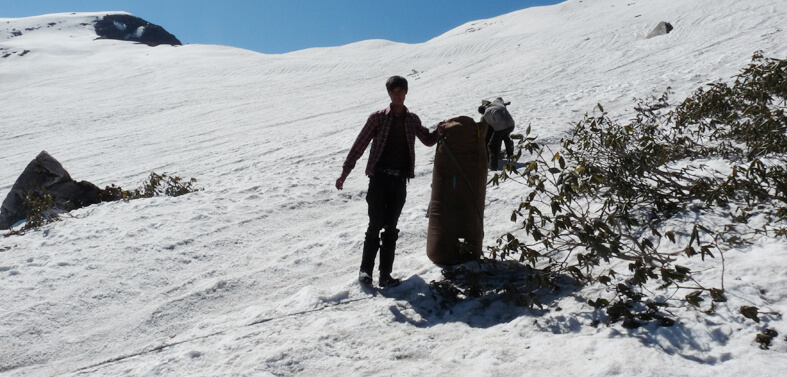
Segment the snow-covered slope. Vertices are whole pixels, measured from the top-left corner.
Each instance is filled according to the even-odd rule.
[[[571,292],[555,299],[547,313],[532,313],[502,302],[470,303],[445,312],[431,299],[428,283],[440,278],[440,269],[426,259],[425,244],[432,150],[417,143],[416,177],[408,185],[408,200],[402,215],[395,273],[406,281],[399,287],[373,296],[355,282],[366,219],[364,160],[360,161],[340,193],[333,186],[346,153],[368,114],[388,104],[383,81],[393,74],[405,75],[411,82],[406,104],[428,125],[456,115],[474,115],[480,100],[503,95],[521,127],[530,124],[541,139],[555,141],[598,102],[623,117],[633,98],[662,93],[669,85],[681,99],[703,83],[732,77],[760,49],[768,57],[787,58],[787,3],[781,0],[570,0],[554,6],[533,8],[463,25],[426,43],[410,45],[384,41],[366,41],[335,48],[310,49],[282,55],[266,55],[219,45],[151,46],[113,40],[96,40],[91,21],[107,13],[69,13],[0,21],[0,198],[4,198],[25,165],[43,149],[61,161],[75,179],[134,188],[153,170],[197,178],[204,191],[179,197],[103,204],[72,212],[65,220],[26,235],[0,238],[0,374],[7,375],[450,375],[642,375],[699,376],[780,375],[787,365],[783,335],[768,352],[757,349],[753,337],[763,328],[737,314],[739,305],[753,305],[787,313],[787,280],[780,268],[787,259],[785,245],[775,241],[728,255],[727,276],[731,302],[714,317],[688,309],[677,314],[686,321],[672,328],[630,330],[592,325],[593,311]],[[508,221],[513,201],[522,196],[515,184],[488,190],[486,226],[487,242],[516,226]],[[659,21],[668,21],[676,28],[666,36],[644,39]],[[767,325],[787,333],[783,320],[774,319]]]

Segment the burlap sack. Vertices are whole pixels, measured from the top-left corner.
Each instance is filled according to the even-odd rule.
[[[427,240],[427,256],[436,264],[456,264],[479,258],[482,254],[483,236],[483,217],[485,198],[488,160],[485,143],[485,138],[488,126],[484,123],[477,123],[471,118],[462,116],[448,124],[441,140],[436,149],[434,163],[431,200],[429,207],[429,220]]]

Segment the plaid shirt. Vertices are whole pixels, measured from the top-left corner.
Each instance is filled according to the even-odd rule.
[[[382,155],[394,118],[389,105],[386,109],[372,113],[352,146],[343,166],[342,178],[346,178],[355,166],[357,161],[364,153],[371,141],[372,143],[371,149],[365,173],[368,176],[372,176],[376,165]],[[425,146],[431,146],[437,143],[439,137],[436,130],[431,132],[421,124],[419,117],[405,108],[405,121],[404,121],[406,140],[408,146],[410,158],[410,164],[407,178],[414,178],[415,157],[414,142],[416,136]]]

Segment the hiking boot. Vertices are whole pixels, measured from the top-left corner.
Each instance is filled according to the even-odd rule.
[[[401,281],[402,280],[394,278],[389,275],[381,275],[379,279],[379,286],[383,288],[392,287],[394,287],[400,285]]]
[[[361,271],[360,273],[359,271],[359,276],[358,281],[363,284],[366,285],[371,285],[373,281],[372,276],[369,274],[365,272]]]

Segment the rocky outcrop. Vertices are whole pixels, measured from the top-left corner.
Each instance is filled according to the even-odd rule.
[[[669,33],[673,30],[673,26],[670,23],[666,22],[661,22],[648,34],[649,35],[645,38],[648,39],[659,36],[668,34]]]
[[[92,183],[85,181],[74,181],[60,163],[45,151],[42,151],[34,160],[30,162],[14,184],[10,192],[0,207],[0,229],[7,229],[17,222],[26,218],[27,214],[23,198],[26,193],[46,191],[53,199],[55,208],[65,211],[69,211],[100,202],[99,197],[100,189]]]
[[[183,45],[175,36],[168,32],[162,27],[148,22],[136,16],[125,14],[110,14],[95,22],[95,30],[99,38],[134,41],[154,46],[162,44],[177,45]]]

